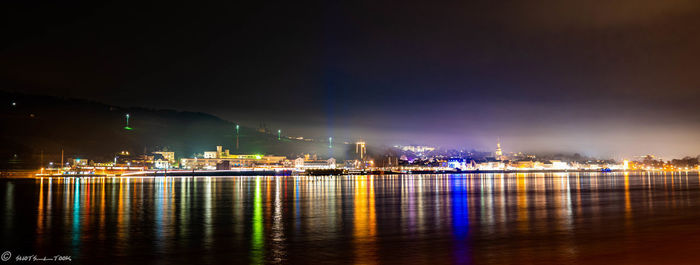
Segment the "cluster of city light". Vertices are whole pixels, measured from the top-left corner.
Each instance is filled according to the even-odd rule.
[[[73,159],[72,168],[69,163],[61,167],[41,168],[37,176],[55,176],[64,175],[81,176],[85,175],[124,176],[181,174],[185,172],[200,173],[222,171],[255,173],[285,171],[281,174],[310,172],[308,170],[327,170],[327,172],[346,172],[352,174],[362,174],[375,172],[392,173],[400,173],[433,172],[437,173],[456,172],[517,172],[550,171],[616,171],[639,170],[687,171],[700,170],[699,166],[689,167],[674,167],[670,162],[652,161],[656,167],[640,162],[623,161],[619,163],[607,161],[569,162],[558,160],[535,160],[533,156],[523,160],[517,159],[523,155],[514,155],[510,158],[503,153],[499,142],[494,156],[481,161],[461,158],[430,158],[430,164],[413,163],[401,158],[406,163],[392,162],[390,158],[388,163],[383,162],[377,163],[368,156],[366,142],[359,140],[355,143],[355,154],[358,159],[336,163],[335,158],[321,159],[307,155],[292,160],[284,156],[277,156],[254,154],[245,155],[233,154],[222,146],[216,146],[216,151],[205,151],[203,155],[190,158],[181,158],[176,162],[174,151],[154,151],[151,156],[143,155],[143,160],[124,160],[105,163],[88,163],[87,159]],[[119,155],[128,157],[130,153],[123,150]],[[329,137],[329,148],[332,148],[332,137]],[[236,131],[237,136],[239,127],[237,124]],[[136,166],[132,166],[131,162],[136,162]]]

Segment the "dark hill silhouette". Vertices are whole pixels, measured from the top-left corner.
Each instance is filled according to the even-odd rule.
[[[0,155],[2,159],[0,168],[37,168],[43,151],[45,161],[60,161],[60,150],[64,150],[66,159],[78,157],[104,161],[108,161],[121,150],[127,150],[136,154],[167,148],[175,152],[177,157],[190,157],[194,154],[209,150],[214,150],[216,145],[222,145],[232,153],[251,154],[269,154],[286,155],[304,153],[315,153],[323,157],[329,156],[328,144],[286,139],[278,140],[276,135],[261,133],[253,128],[240,126],[239,149],[235,151],[235,123],[204,113],[169,110],[158,110],[143,108],[126,108],[85,100],[33,95],[0,91],[0,95],[3,99],[3,110],[0,119],[3,129],[0,138]],[[334,158],[343,159],[348,147],[341,144],[334,144]],[[130,114],[130,130],[124,129],[126,113]]]

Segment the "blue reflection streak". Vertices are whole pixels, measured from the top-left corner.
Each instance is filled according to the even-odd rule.
[[[468,203],[468,191],[466,186],[466,182],[464,178],[458,177],[460,178],[451,178],[450,181],[451,186],[452,212],[453,231],[454,235],[459,239],[465,238],[467,236],[469,228]]]
[[[468,201],[468,192],[466,180],[463,176],[452,176],[450,179],[450,189],[452,218],[453,234],[455,238],[454,247],[454,253],[455,263],[460,264],[464,264],[468,263],[468,252],[467,238],[469,230]]]
[[[162,249],[164,244],[163,240],[164,236],[163,219],[163,210],[164,198],[165,194],[164,193],[165,185],[163,177],[155,180],[155,198],[154,202],[155,206],[154,205],[155,211],[155,233],[157,238],[156,243],[158,248]]]
[[[295,225],[296,231],[300,231],[300,212],[299,195],[300,191],[299,184],[299,179],[295,177],[295,188],[294,186],[295,192]]]
[[[76,255],[79,250],[80,228],[80,190],[79,179],[75,179],[74,199],[73,210],[73,225],[72,244]]]

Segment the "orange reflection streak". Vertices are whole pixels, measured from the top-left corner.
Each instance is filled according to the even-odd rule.
[[[117,205],[118,203],[117,212],[118,210],[117,217],[117,240],[121,250],[126,251],[123,245],[126,239],[124,228],[124,220],[123,216],[124,214],[123,191],[123,178],[119,178],[119,187]]]
[[[62,192],[65,199],[64,205],[70,205],[70,201],[72,194],[72,189],[69,187],[71,187],[72,179],[67,179],[65,184],[61,186]]]
[[[105,196],[106,198],[105,189],[105,178],[101,178],[102,185],[101,196],[100,201],[101,199],[100,212],[100,239],[104,239],[105,233],[104,235],[105,229],[105,201]]]
[[[265,216],[264,220],[270,220],[271,218],[271,212],[272,208],[271,206],[272,202],[271,197],[271,183],[272,179],[271,178],[267,178],[266,185],[266,200],[264,206],[265,204]],[[272,223],[269,222],[265,222],[265,228],[268,232],[271,228]]]
[[[354,233],[356,249],[356,263],[365,264],[376,264],[376,250],[374,243],[376,232],[376,223],[373,181],[370,176],[369,187],[368,189],[367,176],[358,176],[355,181],[354,212],[354,225],[355,229]]]
[[[44,226],[43,228],[44,221],[44,215],[45,215],[44,211],[43,182],[43,176],[40,180],[40,190],[38,207],[37,218],[37,244],[40,246],[42,243]]]
[[[175,198],[175,183],[176,183],[174,178],[170,178],[171,183],[170,190],[170,204],[168,208],[169,216],[168,220],[171,227],[175,225],[174,224],[176,219],[175,213],[176,211]],[[168,229],[169,235],[168,234],[170,240],[175,237],[176,229]]]
[[[51,228],[51,218],[52,198],[52,178],[48,178],[48,184],[47,201],[45,211],[48,214],[43,218],[45,218],[45,222],[47,227]]]
[[[522,173],[516,174],[517,192],[518,219],[518,228],[523,232],[528,232],[528,205],[527,190],[527,186],[526,188],[527,182],[525,176],[526,175]]]
[[[630,198],[629,181],[629,174],[628,172],[624,172],[624,176],[625,196],[625,214],[626,224],[628,227],[631,223],[631,202]]]
[[[89,226],[91,220],[91,216],[90,212],[92,208],[90,202],[91,204],[91,179],[87,178],[89,179],[85,179],[85,184],[80,188],[84,188],[84,192],[81,194],[85,194],[84,199],[84,205],[85,205],[84,209],[86,218],[82,219],[86,222],[80,226],[84,228],[84,227]]]
[[[373,239],[376,234],[376,220],[375,201],[375,197],[373,181],[374,179],[372,176],[369,180],[369,201],[370,213],[369,211],[370,217],[369,215],[370,235],[371,235]]]

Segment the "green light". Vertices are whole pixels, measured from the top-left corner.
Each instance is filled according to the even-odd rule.
[[[125,117],[126,115],[126,126],[123,128],[127,130],[132,130],[131,126],[130,128],[129,126],[129,122],[130,114],[126,114]]]
[[[281,130],[278,130],[278,140],[281,140]]]
[[[239,124],[236,124],[235,128],[236,130],[236,150],[238,150],[239,146]]]
[[[262,262],[264,252],[263,245],[264,247],[263,229],[262,202],[261,188],[260,181],[260,177],[256,177],[255,183],[255,187],[253,207],[252,229],[251,242],[252,247],[251,250],[251,262],[257,264]]]
[[[261,159],[263,157],[260,155],[255,155],[256,160],[257,159]]]
[[[329,148],[332,148],[332,137],[329,137]]]

